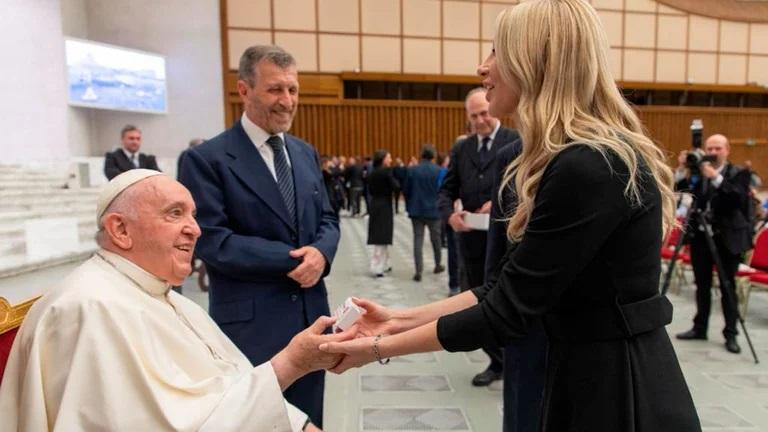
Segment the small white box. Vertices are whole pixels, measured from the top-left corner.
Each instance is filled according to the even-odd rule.
[[[477,230],[482,230],[487,231],[489,227],[490,215],[486,213],[465,213],[464,216],[464,223],[471,228]]]
[[[335,324],[333,326],[333,332],[335,333],[339,331],[346,331],[355,324],[359,317],[363,315],[364,310],[354,303],[351,298],[347,298],[344,303],[337,308],[334,315],[337,319]]]

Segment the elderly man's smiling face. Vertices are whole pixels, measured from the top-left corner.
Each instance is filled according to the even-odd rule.
[[[195,244],[201,233],[200,229],[195,220],[195,204],[189,191],[178,182],[166,176],[153,176],[135,185],[143,189],[136,194],[135,207],[135,220],[126,220],[126,231],[131,240],[130,258],[133,262],[162,280],[174,285],[181,285],[192,270],[192,260]]]

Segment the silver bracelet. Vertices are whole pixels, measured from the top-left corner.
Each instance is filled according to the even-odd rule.
[[[380,352],[378,348],[378,344],[379,340],[384,336],[380,334],[375,337],[373,344],[373,351],[377,360],[381,365],[385,365],[389,363],[391,359],[387,358],[383,360],[382,360]]]

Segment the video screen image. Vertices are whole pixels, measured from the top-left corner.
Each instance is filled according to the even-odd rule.
[[[165,65],[165,60],[163,56],[87,41],[68,38],[65,42],[69,101],[71,105],[105,109],[161,113],[167,113],[167,95]]]

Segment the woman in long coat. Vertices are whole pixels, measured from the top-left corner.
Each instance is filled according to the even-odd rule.
[[[399,184],[393,175],[391,167],[392,158],[389,152],[385,150],[379,150],[374,153],[372,164],[373,170],[367,177],[368,189],[371,197],[370,202],[368,226],[368,237],[367,244],[373,246],[373,252],[371,256],[370,269],[374,276],[381,277],[390,270],[389,261],[388,246],[392,244],[394,219],[392,201],[394,191],[399,188]]]
[[[529,0],[503,12],[498,18],[493,50],[479,69],[492,117],[514,116],[521,132],[523,152],[508,167],[500,187],[513,189],[517,200],[508,222],[508,237],[518,244],[508,250],[491,283],[430,305],[395,311],[367,301],[358,302],[368,311],[358,323],[365,338],[320,345],[322,351],[347,354],[334,372],[389,357],[436,350],[469,351],[488,345],[504,346],[525,335],[531,318],[538,317],[543,321],[549,342],[541,429],[547,432],[575,431],[699,432],[702,427],[665,327],[672,319],[672,304],[659,294],[660,250],[664,230],[674,225],[675,197],[672,189],[673,177],[663,152],[644,133],[640,120],[618,91],[611,73],[608,44],[597,14],[587,0]]]

